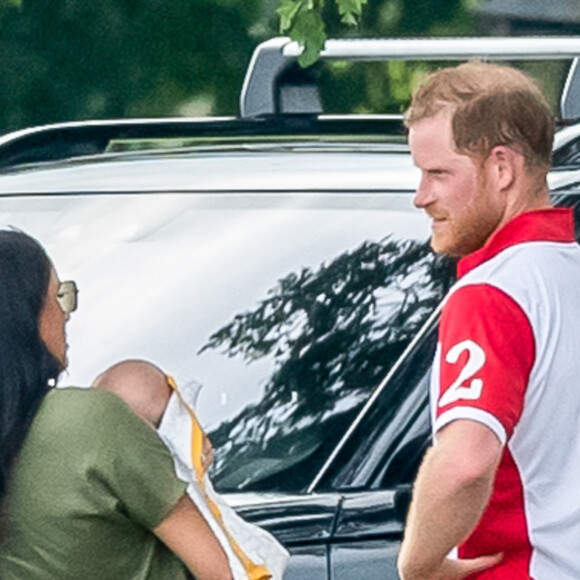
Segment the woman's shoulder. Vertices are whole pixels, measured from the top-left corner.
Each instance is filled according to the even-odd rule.
[[[101,407],[127,407],[119,397],[112,393],[90,387],[70,387],[59,387],[50,390],[46,397],[47,404],[51,406],[65,406],[85,408],[87,405]]]
[[[115,424],[119,421],[142,422],[131,410],[126,403],[113,393],[107,392],[92,388],[65,387],[52,389],[46,396],[38,412],[38,421],[56,421],[62,425],[65,423],[69,425],[80,424],[84,425],[97,424],[103,427],[107,425]]]
[[[46,396],[33,421],[28,437],[31,446],[38,448],[40,441],[49,441],[54,449],[68,449],[71,453],[88,457],[107,456],[111,461],[116,449],[122,455],[125,462],[128,453],[133,452],[140,457],[152,450],[164,454],[166,449],[155,430],[133,412],[126,403],[114,394],[91,388],[81,388],[65,387],[51,390]]]

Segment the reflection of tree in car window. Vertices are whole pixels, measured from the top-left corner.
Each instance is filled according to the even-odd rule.
[[[263,398],[258,404],[248,406],[233,420],[223,423],[211,435],[216,451],[213,479],[221,489],[262,489],[299,490],[308,484],[359,409],[403,351],[444,295],[450,280],[448,263],[433,256],[427,244],[409,240],[398,241],[389,236],[380,242],[366,242],[354,250],[342,254],[315,270],[307,269],[291,273],[279,280],[255,309],[240,314],[213,334],[200,350],[221,349],[231,356],[241,356],[249,363],[267,355],[275,359],[274,371],[267,381]]]

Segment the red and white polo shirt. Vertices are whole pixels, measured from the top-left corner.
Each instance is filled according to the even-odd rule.
[[[580,580],[580,247],[574,240],[573,215],[570,209],[550,209],[521,214],[495,234],[482,249],[462,259],[458,266],[459,279],[448,295],[443,308],[431,388],[434,432],[456,419],[470,419],[487,425],[505,446],[491,500],[478,526],[459,550],[460,558],[504,552],[504,560],[497,566],[472,578],[485,579]]]

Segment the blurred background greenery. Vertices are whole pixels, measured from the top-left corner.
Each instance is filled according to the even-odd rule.
[[[278,8],[283,0],[0,0],[0,133],[32,125],[84,119],[175,116],[236,115],[243,76],[254,47],[263,40],[279,34]],[[527,14],[536,0],[367,0],[358,27],[344,25],[334,3],[326,1],[322,14],[329,37],[434,36],[488,34],[575,34],[580,30],[580,0],[541,3],[541,15]],[[322,72],[324,105],[329,112],[400,112],[408,101],[409,87],[423,66],[394,62],[368,65],[337,63]],[[548,70],[542,65],[538,71],[549,88],[562,79],[562,67]]]

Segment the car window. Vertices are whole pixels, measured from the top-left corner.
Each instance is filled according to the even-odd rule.
[[[576,239],[580,244],[580,192],[576,186],[562,191],[559,191],[553,194],[553,200],[555,205],[562,206],[571,207],[574,213],[575,229],[575,235]]]
[[[321,489],[391,489],[399,485],[412,483],[430,439],[431,431],[428,403],[430,374],[437,341],[437,314],[414,339],[408,350],[374,395],[373,403],[356,423],[343,447],[324,472],[317,486]],[[448,262],[449,272],[440,272],[442,278],[447,278],[450,284],[454,277],[452,273],[453,264]]]
[[[427,218],[413,207],[409,192],[301,193],[177,193],[61,195],[4,197],[0,199],[0,223],[27,231],[45,245],[62,279],[74,278],[79,285],[79,308],[68,324],[70,367],[61,384],[87,386],[106,366],[124,358],[148,358],[173,375],[194,403],[217,451],[212,475],[217,488],[224,490],[263,489],[302,490],[312,479],[349,424],[442,297],[445,287],[427,243],[429,230]]]
[[[552,161],[554,167],[577,167],[580,160],[580,139],[576,138],[557,148],[553,153],[553,157]]]
[[[387,489],[413,482],[425,451],[431,440],[431,425],[428,406],[429,384],[437,339],[438,321],[436,316],[430,325],[424,328],[404,357],[398,362],[396,371],[392,373],[381,387],[372,406],[357,423],[348,440],[324,474],[319,483],[320,488],[346,489],[355,488]],[[571,207],[574,211],[576,240],[580,241],[580,193],[574,187],[552,194],[553,203],[557,206]],[[449,270],[444,276],[449,282],[453,282],[455,265],[454,260],[446,259]]]

